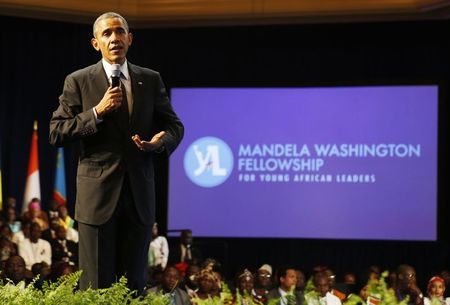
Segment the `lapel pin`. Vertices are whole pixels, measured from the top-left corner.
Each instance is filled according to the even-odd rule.
[[[138,85],[143,85],[143,82],[140,82],[139,80]]]

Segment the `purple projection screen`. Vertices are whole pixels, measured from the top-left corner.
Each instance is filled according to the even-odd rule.
[[[194,236],[213,237],[259,237],[282,238],[412,240],[434,241],[437,237],[437,137],[438,85],[415,86],[320,87],[314,88],[175,88],[171,92],[173,106],[185,126],[185,138],[170,159],[168,222],[168,230],[192,229]]]

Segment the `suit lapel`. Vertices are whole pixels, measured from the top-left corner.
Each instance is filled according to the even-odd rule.
[[[109,83],[104,70],[103,67],[101,60],[94,66],[90,73],[91,82],[92,82],[93,95],[98,96],[101,98],[97,101],[100,101],[109,86]]]
[[[143,77],[139,69],[134,65],[128,62],[128,66],[130,74],[132,91],[133,99],[133,107],[130,122],[130,128],[136,124],[136,114],[142,110],[144,97],[144,85]]]

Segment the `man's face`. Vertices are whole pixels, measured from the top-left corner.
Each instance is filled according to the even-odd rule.
[[[193,241],[192,233],[188,231],[183,231],[181,235],[181,243],[186,246],[188,245],[192,245]]]
[[[56,230],[56,235],[58,239],[62,240],[66,239],[67,234],[66,230],[63,226],[59,226]]]
[[[296,270],[297,283],[296,287],[302,289],[305,287],[305,277],[302,271],[298,270]]]
[[[411,287],[411,286],[416,284],[416,274],[414,269],[409,267],[407,268],[405,268],[398,276],[399,281],[399,285],[404,289]]]
[[[191,288],[195,288],[198,287],[198,283],[196,278],[195,275],[197,275],[200,271],[200,267],[196,265],[190,265],[187,271],[185,279],[188,284],[189,284]]]
[[[286,291],[296,286],[297,280],[297,278],[295,270],[291,269],[287,269],[285,277],[280,277],[280,287],[284,290]]]
[[[39,225],[34,224],[31,226],[30,233],[30,240],[34,242],[36,242],[41,236],[41,230],[39,226]]]
[[[261,269],[259,271],[258,269],[257,276],[259,284],[263,287],[269,287],[271,284],[271,275],[267,270]]]
[[[166,291],[170,291],[174,289],[178,282],[179,278],[178,271],[174,268],[167,268],[164,273],[163,278],[163,286]]]
[[[5,271],[8,278],[16,282],[17,281],[23,280],[25,275],[25,264],[22,258],[21,258],[17,256],[12,256],[14,257],[10,257],[8,261],[6,262]]]
[[[321,297],[324,297],[330,289],[330,283],[328,278],[324,276],[323,276],[315,279],[315,288]]]
[[[121,19],[117,18],[110,18],[99,21],[98,23],[95,36],[91,41],[93,47],[102,53],[102,57],[110,64],[123,64],[125,60],[128,49],[132,42],[132,34],[127,31]]]

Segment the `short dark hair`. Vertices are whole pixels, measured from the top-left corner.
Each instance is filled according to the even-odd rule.
[[[296,268],[294,266],[290,265],[285,265],[281,266],[278,270],[278,279],[280,279],[282,277],[286,277],[287,271],[290,270],[294,270],[295,272]]]
[[[117,18],[121,20],[125,28],[126,32],[129,32],[129,27],[127,22],[125,18],[119,14],[114,12],[106,12],[99,16],[95,21],[93,25],[93,36],[96,37],[96,32],[98,27],[98,23],[103,20],[113,18]]]

